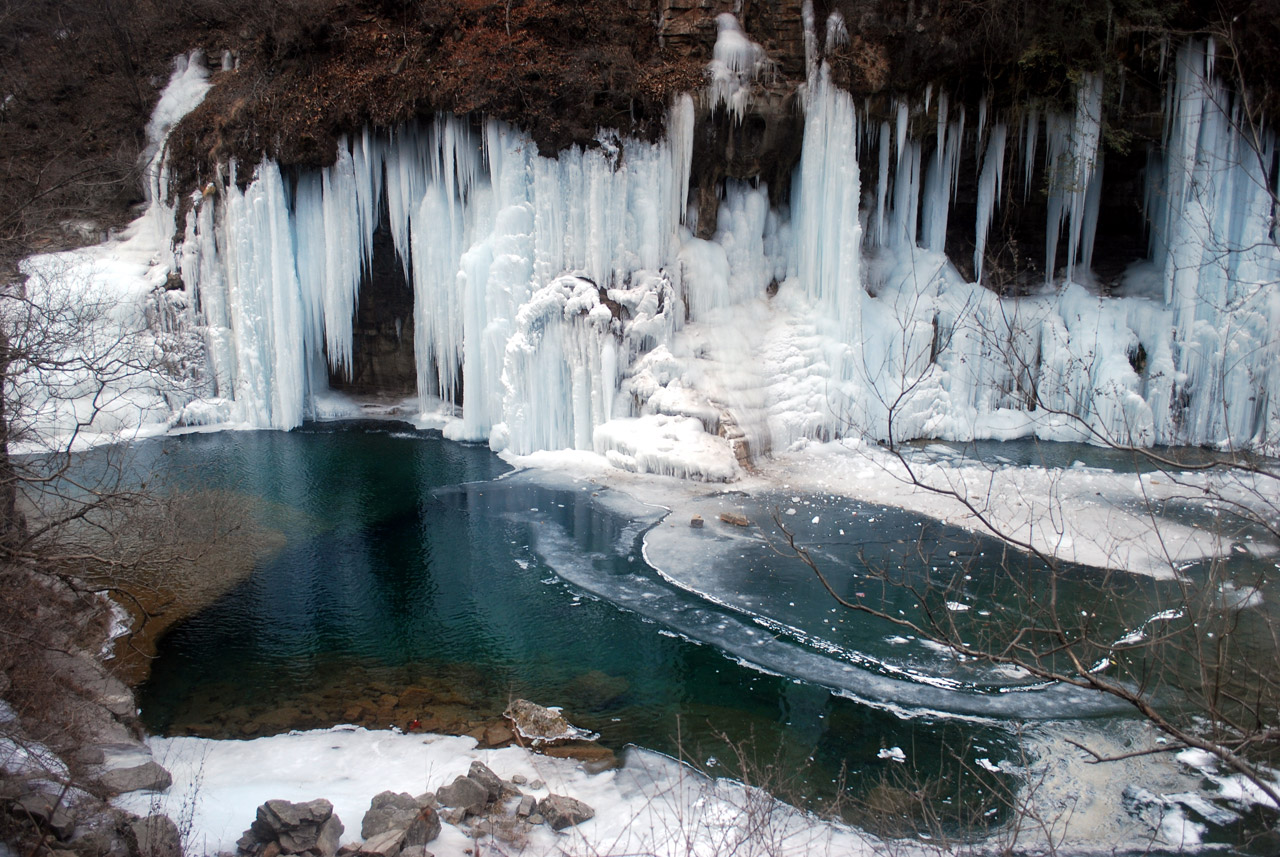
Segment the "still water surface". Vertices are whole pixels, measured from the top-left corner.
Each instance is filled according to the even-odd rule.
[[[1025,595],[1006,585],[1013,558],[997,543],[897,510],[820,496],[722,494],[693,502],[708,524],[697,531],[596,482],[514,473],[485,447],[457,444],[395,423],[313,425],[291,432],[234,432],[166,437],[139,446],[142,466],[164,469],[189,489],[237,492],[254,498],[265,526],[283,533],[283,547],[262,558],[249,578],[165,635],[140,697],[144,721],[153,733],[237,737],[347,722],[406,728],[410,719],[458,731],[495,720],[512,697],[563,706],[572,722],[597,732],[606,748],[638,743],[725,773],[739,774],[738,748],[758,763],[788,772],[783,796],[819,808],[841,795],[884,801],[898,786],[929,789],[951,825],[1001,822],[1006,812],[1001,796],[1018,781],[989,767],[1020,760],[1013,720],[1115,715],[1115,708],[1010,671],[963,663],[889,622],[847,612],[832,602],[808,568],[777,550],[776,528],[741,530],[717,522],[719,509],[732,509],[764,523],[774,515],[801,533],[844,598],[872,600],[891,617],[947,616],[963,635],[967,623],[1025,607]],[[1059,601],[1081,611],[1101,637],[1117,639],[1178,596],[1166,583],[1075,568],[1060,584]]]

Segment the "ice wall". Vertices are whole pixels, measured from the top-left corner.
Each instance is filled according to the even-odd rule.
[[[613,289],[625,292],[676,261],[679,220],[688,191],[692,105],[685,97],[672,108],[669,140],[655,145],[603,134],[597,147],[543,159],[525,136],[504,124],[451,117],[340,142],[337,162],[330,169],[288,176],[266,160],[241,191],[234,166],[218,192],[196,200],[181,255],[184,279],[195,293],[207,334],[217,396],[233,401],[233,420],[282,429],[300,424],[329,371],[350,371],[353,315],[384,203],[394,244],[415,292],[415,344],[421,394],[448,402],[463,398],[459,421],[448,426],[454,436],[527,452],[544,448],[591,447],[593,427],[613,416],[619,361],[630,346],[606,304]],[[684,318],[680,297],[673,292],[663,308],[668,330]]]
[[[1128,443],[1254,444],[1274,450],[1280,434],[1278,348],[1280,259],[1273,230],[1275,136],[1245,139],[1231,95],[1214,77],[1212,44],[1190,43],[1180,51],[1169,89],[1166,140],[1151,154],[1147,194],[1152,250],[1110,297],[1097,295],[1090,271],[1103,177],[1103,79],[1090,75],[1079,82],[1074,110],[995,110],[985,97],[973,115],[942,91],[893,102],[889,118],[875,117],[834,84],[811,31],[802,154],[784,207],[770,208],[768,190],[758,181],[725,180],[716,236],[701,241],[684,228],[696,114],[688,96],[674,103],[665,141],[652,144],[602,132],[595,147],[544,159],[525,135],[503,123],[453,116],[343,140],[334,167],[295,174],[264,161],[242,191],[232,173],[195,202],[181,256],[184,279],[196,295],[217,390],[234,422],[287,429],[307,417],[330,372],[350,370],[353,316],[381,210],[414,293],[415,346],[422,411],[448,413],[447,434],[523,454],[546,449],[594,449],[621,467],[716,479],[732,478],[748,457],[819,439],[861,434],[880,439],[1037,437]],[[1005,199],[1045,191],[1045,285],[1027,296],[1003,298],[985,286],[988,232]],[[709,100],[739,118],[770,61],[731,16],[722,16],[709,77]],[[976,169],[976,216],[953,217],[961,169]],[[973,248],[973,283],[944,253],[956,236]],[[830,20],[825,44],[848,38],[842,20]]]

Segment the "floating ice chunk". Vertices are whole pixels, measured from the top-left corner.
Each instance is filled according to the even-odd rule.
[[[886,749],[880,749],[877,754],[878,758],[884,760],[890,760],[901,763],[906,762],[906,756],[904,751],[898,746]]]

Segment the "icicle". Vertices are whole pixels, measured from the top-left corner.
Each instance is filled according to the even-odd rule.
[[[767,70],[768,62],[764,49],[745,35],[736,17],[730,13],[723,13],[717,16],[718,35],[713,50],[713,57],[707,68],[710,79],[707,91],[712,110],[724,106],[737,123],[743,120],[748,106],[752,84]]]
[[[1073,280],[1083,242],[1092,247],[1093,236],[1084,232],[1096,226],[1096,199],[1094,215],[1089,215],[1089,190],[1097,170],[1101,135],[1102,81],[1100,75],[1085,75],[1078,88],[1076,112],[1072,119],[1051,114],[1047,119],[1049,146],[1047,165],[1050,172],[1049,206],[1046,233],[1046,282],[1052,283],[1056,266],[1056,249],[1063,225],[1068,229],[1067,281]]]
[[[843,15],[837,10],[832,12],[828,17],[827,24],[825,47],[825,53],[831,54],[833,49],[848,46],[850,38]]]
[[[984,166],[978,182],[977,211],[974,258],[975,282],[981,283],[986,244],[991,220],[994,209],[1002,192],[1002,181],[1007,129],[1003,123],[997,123],[993,129],[984,160]]]
[[[897,157],[899,165],[901,164],[905,143],[907,136],[909,112],[908,104],[902,100],[896,100],[896,118],[897,126],[896,135]]]
[[[844,335],[851,338],[859,323],[862,290],[861,279],[861,226],[859,220],[860,184],[856,144],[856,117],[851,97],[831,83],[828,68],[824,65],[811,85],[806,110],[806,122],[800,169],[796,229],[800,283],[806,291],[837,323]]]
[[[891,129],[888,121],[884,120],[879,125],[878,168],[876,199],[875,223],[871,239],[872,246],[884,246],[887,242],[887,214],[886,210],[889,175]]]
[[[673,168],[670,172],[670,210],[667,217],[672,224],[678,224],[684,221],[689,192],[695,124],[695,111],[692,97],[687,94],[681,94],[676,97],[668,117],[667,130]]]
[[[816,40],[816,18],[813,6],[812,0],[803,0],[801,10],[806,68],[806,79],[811,81],[817,77],[819,61]]]
[[[1028,200],[1034,172],[1034,165],[1039,127],[1039,118],[1038,109],[1034,106],[1029,109],[1027,116],[1025,140],[1023,148],[1024,155],[1023,196],[1024,203]]]

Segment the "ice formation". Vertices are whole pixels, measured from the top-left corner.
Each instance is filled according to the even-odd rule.
[[[352,359],[352,319],[381,211],[413,291],[418,388],[423,413],[445,414],[447,434],[523,454],[550,449],[593,449],[622,468],[731,480],[747,456],[853,433],[882,439],[1039,437],[1137,443],[1250,444],[1274,451],[1280,433],[1279,256],[1272,224],[1274,135],[1266,133],[1259,152],[1242,136],[1230,93],[1213,77],[1213,43],[1189,42],[1180,50],[1169,87],[1166,143],[1152,152],[1147,177],[1151,251],[1113,298],[1094,293],[1090,271],[1101,189],[1102,78],[1084,76],[1071,113],[1032,107],[1007,116],[982,99],[975,122],[943,91],[894,102],[890,119],[874,119],[831,81],[806,5],[809,71],[802,152],[787,205],[773,208],[763,184],[725,180],[716,235],[699,240],[682,223],[689,195],[695,104],[687,95],[673,104],[666,140],[651,144],[602,131],[595,146],[545,158],[521,131],[496,121],[454,115],[344,140],[332,168],[289,172],[265,160],[241,191],[236,168],[195,202],[179,257],[207,342],[215,405],[183,416],[287,429],[313,414],[330,372],[348,372]],[[1045,287],[1028,297],[1002,297],[982,284],[987,236],[1009,179],[1048,187]],[[770,61],[731,15],[722,15],[709,76],[709,102],[740,116]],[[951,217],[964,153],[978,166],[976,219]],[[975,282],[968,282],[943,254],[956,229],[973,238]],[[825,42],[848,38],[841,20],[831,21]]]

